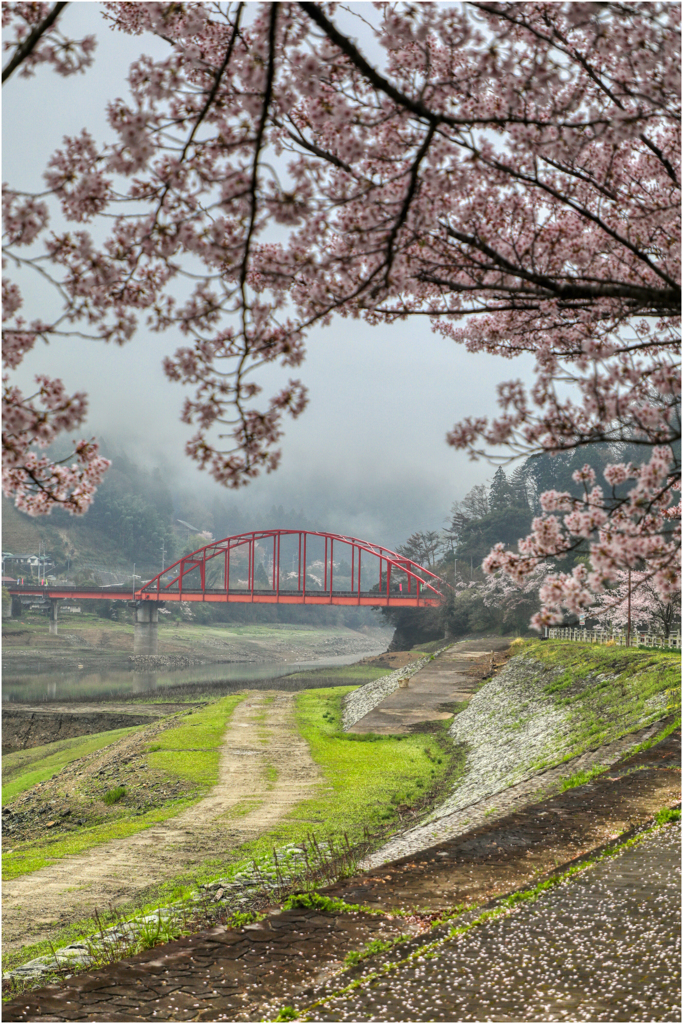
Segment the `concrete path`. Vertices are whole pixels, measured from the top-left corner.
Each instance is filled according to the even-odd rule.
[[[421,723],[448,719],[453,713],[454,705],[468,701],[481,683],[483,672],[471,672],[475,663],[481,668],[490,666],[494,658],[509,649],[510,639],[495,636],[465,641],[454,644],[427,664],[349,729],[351,733],[399,734],[410,732],[413,727]]]

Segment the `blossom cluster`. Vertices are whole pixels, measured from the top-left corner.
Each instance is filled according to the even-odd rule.
[[[21,60],[19,73],[23,78],[32,76],[39,65],[48,64],[59,74],[65,77],[84,71],[93,64],[96,39],[90,34],[77,41],[64,36],[56,22],[48,24],[37,41]],[[51,4],[43,2],[5,2],[2,6],[2,26],[5,33],[4,50],[16,53],[24,47],[33,32],[49,20]]]
[[[2,435],[3,457],[2,487],[6,494],[15,496],[16,507],[31,515],[43,515],[57,505],[74,514],[83,514],[91,504],[96,489],[111,463],[101,456],[96,441],[82,439],[76,443],[73,455],[75,461],[68,465],[69,459],[59,462],[36,452],[36,448],[47,448],[61,431],[70,432],[82,423],[87,411],[87,402],[83,393],[67,394],[61,381],[42,376],[35,378],[38,389],[34,395],[27,397],[4,376],[3,381],[3,420]]]

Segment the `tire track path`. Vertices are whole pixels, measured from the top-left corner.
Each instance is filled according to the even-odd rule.
[[[34,872],[3,883],[3,951],[48,939],[53,929],[92,915],[94,911],[134,898],[146,889],[194,868],[209,857],[224,854],[270,829],[298,803],[311,795],[322,778],[305,742],[297,732],[294,719],[294,696],[280,692],[254,691],[235,708],[222,742],[218,783],[205,798],[170,819],[127,838],[113,840],[76,855],[68,856]]]

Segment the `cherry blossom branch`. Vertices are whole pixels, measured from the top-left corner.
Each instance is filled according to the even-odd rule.
[[[14,55],[2,71],[2,84],[6,82],[17,68],[30,56],[41,38],[53,25],[64,8],[68,6],[68,2],[56,2],[44,19],[33,29],[22,43],[17,46]]]

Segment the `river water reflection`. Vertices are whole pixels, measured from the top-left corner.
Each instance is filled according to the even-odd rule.
[[[286,678],[305,669],[350,665],[373,652],[364,653],[333,657],[321,660],[294,662],[227,663],[195,666],[178,669],[167,668],[151,671],[136,671],[117,668],[108,669],[85,666],[77,671],[64,672],[52,671],[33,672],[13,666],[3,672],[2,701],[27,703],[65,701],[121,699],[140,697],[173,699],[174,695],[187,698],[195,691],[199,694],[211,691],[227,693],[241,689],[248,684],[250,688],[272,688],[275,679],[278,689],[299,690],[307,687],[325,685],[324,677],[313,682]],[[328,685],[340,685],[340,681],[335,680]]]

